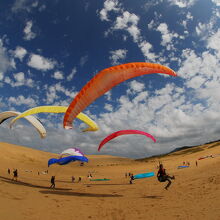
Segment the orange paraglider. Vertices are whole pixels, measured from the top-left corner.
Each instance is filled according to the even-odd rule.
[[[72,123],[76,116],[95,100],[113,87],[122,82],[129,79],[146,74],[159,73],[166,74],[174,76],[178,76],[173,70],[169,68],[159,64],[139,62],[131,63],[123,64],[111,67],[103,70],[96,74],[81,90],[73,100],[69,106],[64,116],[63,125],[65,129],[69,129],[73,128]]]

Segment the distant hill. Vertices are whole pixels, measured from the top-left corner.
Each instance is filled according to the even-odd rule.
[[[220,142],[220,140],[215,140],[217,141],[213,141],[205,143],[201,145],[188,146],[184,146],[182,147],[176,148],[170,152],[166,154],[168,154],[172,153],[183,150],[190,148],[201,147],[201,146],[215,143]]]
[[[170,156],[175,154],[176,155],[191,153],[200,152],[198,151],[203,151],[206,146],[208,146],[208,148],[212,148],[218,146],[220,146],[220,140],[218,140],[209,142],[199,145],[189,146],[185,146],[177,148],[167,153],[156,155],[155,155],[145,158],[136,159],[136,161],[147,161],[152,160],[157,158],[158,159],[166,156]]]

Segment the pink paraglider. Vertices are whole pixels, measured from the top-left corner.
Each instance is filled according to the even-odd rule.
[[[130,134],[138,134],[143,135],[150,138],[155,142],[156,142],[156,139],[150,134],[143,131],[135,130],[122,130],[115,132],[111,134],[102,140],[99,146],[98,151],[100,151],[100,150],[104,144],[105,144],[111,140],[118,136]]]

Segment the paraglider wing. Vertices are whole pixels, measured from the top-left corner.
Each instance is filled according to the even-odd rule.
[[[111,140],[118,136],[131,134],[135,134],[146,135],[144,136],[151,138],[155,143],[156,141],[156,139],[150,134],[142,131],[136,130],[120,130],[122,131],[118,131],[111,134],[102,140],[98,148],[98,151],[100,151],[100,150],[104,144],[105,144]]]
[[[68,157],[59,158],[61,159],[52,158],[48,160],[48,167],[53,164],[56,163],[60,165],[64,165],[70,163],[70,162],[79,161],[84,162],[88,162],[88,158],[84,156],[66,156]]]
[[[34,108],[33,108],[26,111],[20,114],[10,122],[10,127],[19,119],[26,116],[34,114],[43,113],[65,113],[68,107],[64,106],[39,106]],[[88,125],[89,127],[83,130],[83,132],[88,131],[96,131],[99,129],[97,125],[93,120],[83,113],[79,113],[76,117]]]
[[[60,157],[67,156],[84,156],[83,152],[79,149],[77,148],[70,148],[68,149],[67,149],[60,153]]]
[[[138,174],[134,175],[134,179],[139,179],[153,177],[154,176],[154,172],[148,172],[150,173],[146,173]]]
[[[46,136],[46,131],[44,127],[40,121],[36,118],[33,116],[25,116],[24,118],[32,124],[36,129],[39,133],[41,137],[41,138],[45,138]],[[19,112],[11,111],[8,111],[0,113],[0,124],[4,122],[6,120],[12,117],[18,116],[22,113]]]
[[[64,116],[63,125],[65,129],[72,129],[72,123],[76,116],[95,100],[113,87],[122,82],[129,79],[146,74],[159,73],[175,76],[178,75],[174,71],[164,66],[159,64],[147,63],[143,63],[129,63],[115,66],[105,69],[101,71],[92,78],[81,90],[73,100],[69,106]]]

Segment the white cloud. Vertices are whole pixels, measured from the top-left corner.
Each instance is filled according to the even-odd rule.
[[[139,19],[139,18],[136,14],[128,12],[129,11],[124,11],[122,15],[117,17],[116,20],[115,24],[113,28],[113,30],[125,30],[129,32],[129,33],[133,38],[134,42],[138,42],[138,41],[140,37],[140,31],[138,27],[137,26]]]
[[[27,0],[15,0],[13,4],[11,9],[12,11],[12,12],[16,13],[21,11],[25,11],[29,13],[31,12],[33,8],[37,8],[38,6],[38,9],[40,12],[44,10],[46,7],[46,5],[42,4],[44,3],[38,1],[38,0],[33,1]]]
[[[36,34],[31,31],[31,30],[33,23],[32,21],[28,21],[26,24],[26,25],[23,32],[24,32],[24,39],[27,40],[31,40],[35,38],[36,36]]]
[[[138,23],[140,19],[138,15],[128,12],[130,11],[125,11],[123,8],[119,8],[121,9],[116,11],[121,15],[117,16],[113,26],[105,32],[105,37],[107,37],[110,33],[114,33],[112,32],[118,30],[123,30],[129,33],[133,40],[138,46],[146,59],[153,62],[158,57],[153,52],[153,48],[151,44],[145,40],[143,38],[141,35],[141,31],[138,27]],[[155,26],[157,22],[156,22],[152,20],[149,25],[149,28],[153,28],[153,26]],[[155,15],[155,19],[159,19],[160,15],[159,16],[156,12]],[[127,40],[127,36],[123,35],[123,40],[125,41]],[[110,20],[108,19],[104,19],[108,21]],[[175,36],[177,35],[176,33]]]
[[[0,72],[0,81],[2,81],[4,76],[3,72]]]
[[[181,8],[188,8],[194,5],[197,0],[169,0],[169,1],[171,5],[175,5]]]
[[[84,66],[85,64],[88,60],[88,55],[86,55],[80,58],[80,66]]]
[[[55,71],[52,77],[58,80],[60,80],[64,79],[63,72],[59,71]]]
[[[14,56],[19,59],[21,60],[19,61],[22,61],[24,57],[27,53],[27,50],[25,48],[18,46],[17,46],[15,51],[14,52]]]
[[[143,83],[141,83],[136,80],[133,80],[128,84],[129,88],[127,91],[128,95],[129,94],[135,93],[133,94],[143,91],[145,88],[145,84]]]
[[[212,31],[215,24],[215,18],[214,20],[212,19],[208,22],[210,23],[201,23],[200,21],[196,27],[196,31],[197,35],[201,37],[201,39],[206,40],[209,36],[213,34]]]
[[[211,36],[207,41],[208,43],[207,48],[214,49],[218,57],[219,59],[220,57],[220,45],[217,43],[215,43],[220,41],[220,29],[218,29],[216,33]]]
[[[39,70],[46,71],[54,68],[54,67],[56,63],[55,61],[51,59],[45,58],[42,56],[35,54],[31,54],[29,58],[29,60],[27,64],[31,67]]]
[[[18,72],[20,73],[14,74],[14,77],[17,82],[24,82],[24,73],[22,72]]]
[[[127,50],[123,49],[117,49],[119,50],[111,51],[110,52],[111,56],[110,57],[111,62],[112,60],[112,65],[116,65],[120,63],[119,60],[124,60],[126,58]]]
[[[111,104],[107,104],[107,102],[104,107],[104,109],[110,112],[113,110],[113,106]]]
[[[144,41],[140,43],[139,46],[139,47],[141,50],[146,59],[150,61],[155,61],[155,60],[157,57],[155,53],[151,52],[153,48],[151,44],[148,42]]]
[[[212,0],[213,3],[217,5],[215,6],[220,6],[220,0]]]
[[[78,70],[74,67],[71,72],[67,77],[67,81],[71,81],[75,75],[77,71]]]
[[[29,97],[26,98],[22,95],[17,96],[19,97],[9,97],[8,99],[8,103],[13,105],[16,106],[25,105],[31,107],[36,106],[36,102],[33,98]]]
[[[12,7],[12,11],[15,12],[16,12],[20,10],[25,10],[30,11],[30,6],[27,6],[27,5],[29,1],[30,0],[15,0],[15,1]]]
[[[99,15],[100,15],[100,19],[103,21],[109,21],[108,14],[111,11],[119,11],[120,9],[120,5],[118,1],[119,0],[106,0],[104,3],[104,8],[100,10]]]
[[[204,83],[206,80],[207,79],[201,76],[196,76],[194,77],[190,80],[187,82],[188,87],[195,89],[197,89],[201,87]]]
[[[14,78],[14,80],[8,77],[9,76],[5,77],[4,82],[8,84],[12,87],[17,87],[22,86],[33,87],[34,85],[34,83],[32,79],[30,78],[25,78],[25,76],[23,72],[21,72],[13,74]],[[35,87],[37,84],[37,82],[35,82]]]
[[[173,41],[172,43],[173,39],[174,38],[178,38],[179,36],[178,34],[173,32],[169,32],[168,27],[166,23],[162,23],[157,27],[157,31],[161,32],[162,36],[162,40],[161,45],[166,47],[167,50],[170,50],[174,48]]]
[[[56,102],[58,102],[60,98],[61,97],[59,93],[61,93],[68,97],[73,98],[74,98],[77,93],[76,91],[71,91],[61,85],[61,83],[57,83],[53,85],[45,88],[46,90],[46,103],[50,104],[54,104],[56,100]],[[66,101],[65,102],[66,104]]]
[[[148,28],[149,29],[153,29],[153,28],[155,24],[154,20],[151,20],[150,23],[147,24]]]
[[[7,49],[3,46],[3,42],[1,38],[0,41],[0,72],[1,72],[5,73],[6,71],[11,69],[12,67],[10,59],[9,60]]]
[[[111,100],[112,96],[111,98],[112,94],[112,91],[110,90],[104,94],[107,100],[110,101],[111,101]]]

